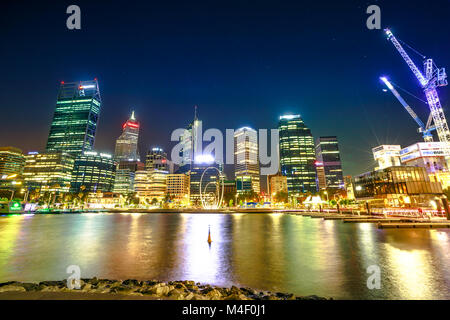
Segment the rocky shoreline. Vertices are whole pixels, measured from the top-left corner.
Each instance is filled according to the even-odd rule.
[[[200,284],[193,281],[173,281],[165,282],[153,280],[147,281],[142,281],[131,279],[122,281],[118,280],[99,279],[95,278],[89,279],[81,279],[80,283],[81,285],[80,289],[68,289],[66,280],[58,281],[45,281],[37,283],[28,283],[12,281],[3,283],[0,283],[0,293],[41,292],[59,292],[61,293],[72,292],[92,294],[112,294],[141,297],[142,296],[159,300],[327,300],[327,298],[319,297],[314,295],[308,296],[297,296],[287,293],[264,291],[260,291],[249,288],[238,288],[234,286],[230,288],[226,288]]]

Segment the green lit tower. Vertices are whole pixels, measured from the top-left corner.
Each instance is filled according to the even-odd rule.
[[[101,99],[97,79],[90,81],[84,81],[67,83],[61,82],[57,100],[56,107],[51,126],[46,148],[47,151],[59,151],[68,153],[74,156],[82,155],[83,152],[92,150],[94,146],[95,137],[101,104]]]
[[[280,163],[282,175],[287,176],[288,191],[289,195],[295,195],[309,192],[316,193],[316,172],[314,164],[315,162],[315,148],[313,138],[311,131],[305,124],[299,115],[284,115],[280,117],[278,126],[279,132],[279,137]]]

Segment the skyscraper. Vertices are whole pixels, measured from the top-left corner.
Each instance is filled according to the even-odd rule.
[[[325,184],[326,188],[343,188],[344,184],[343,175],[339,150],[337,136],[325,136],[323,137],[319,137],[316,141],[316,158],[318,163],[322,164],[325,178]]]
[[[244,128],[237,129],[234,134],[234,155],[235,175],[237,186],[237,192],[241,193],[249,191],[253,191],[259,195],[260,189],[260,170],[258,158],[258,150],[257,133],[254,129],[247,127],[242,127]]]
[[[162,148],[158,147],[153,147],[152,149],[147,152],[145,163],[145,169],[147,170],[156,169],[160,170],[167,171],[170,173],[174,173],[174,167],[173,162],[167,159],[167,155]]]
[[[80,155],[85,151],[93,150],[101,104],[101,99],[97,79],[90,81],[84,81],[68,83],[61,82],[57,100],[56,107],[48,138],[46,149],[52,152],[57,151],[66,152],[74,156]]]
[[[287,177],[288,193],[292,195],[308,192],[316,192],[316,174],[314,164],[315,160],[314,143],[310,128],[307,128],[300,115],[285,115],[280,117],[278,126],[279,132],[280,163],[282,174]]]
[[[25,163],[25,157],[23,154],[21,149],[13,147],[0,147],[0,177],[7,176],[15,175],[19,176],[22,175]]]
[[[194,120],[188,125],[187,130],[180,140],[183,145],[182,155],[181,153],[182,161],[179,167],[179,172],[186,172],[190,170],[192,165],[194,162],[195,156],[199,154],[202,147],[201,143],[202,125],[202,121],[198,119],[197,114],[197,106],[195,106]]]
[[[25,157],[26,160],[23,175],[26,185],[31,189],[39,189],[42,194],[44,191],[69,192],[72,176],[72,172],[74,165],[74,157],[68,153],[57,151],[55,152],[46,152],[42,153],[34,152],[29,152]]]
[[[105,192],[111,192],[114,184],[116,165],[110,154],[99,153],[92,151],[85,152],[75,159],[71,182],[71,192],[80,192],[82,185],[87,192],[96,192],[100,191]]]
[[[139,161],[138,145],[139,127],[140,127],[139,123],[135,118],[134,111],[133,111],[130,118],[123,124],[123,132],[116,141],[115,152],[115,157],[114,155],[116,161]]]

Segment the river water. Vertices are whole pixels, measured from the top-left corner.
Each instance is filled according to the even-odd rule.
[[[46,280],[61,280],[67,278],[66,267],[77,264],[81,269],[81,278],[95,277],[112,279],[169,280],[190,280],[222,286],[245,286],[263,290],[289,292],[298,295],[316,295],[344,299],[450,299],[450,230],[406,229],[378,229],[374,223],[349,223],[283,214],[178,214],[96,213],[90,214],[0,216],[0,282],[12,280],[34,282]],[[381,288],[369,290],[367,286],[368,267],[373,265],[380,267]],[[212,244],[207,243],[208,227],[211,231]]]

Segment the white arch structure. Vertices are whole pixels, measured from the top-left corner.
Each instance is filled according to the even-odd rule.
[[[207,167],[203,172],[201,176],[199,190],[200,188],[200,197],[202,205],[204,209],[219,209],[222,203],[224,191],[224,178],[219,170],[215,167],[210,166],[212,167]],[[222,186],[221,190],[217,190],[217,186],[216,189],[216,200],[212,205],[208,205],[203,197],[202,187],[202,183],[204,175],[209,169],[214,169],[218,172],[219,178],[219,182]],[[205,189],[204,188],[206,194],[207,187],[214,182],[210,182],[206,184]],[[220,198],[219,196],[220,193]]]

